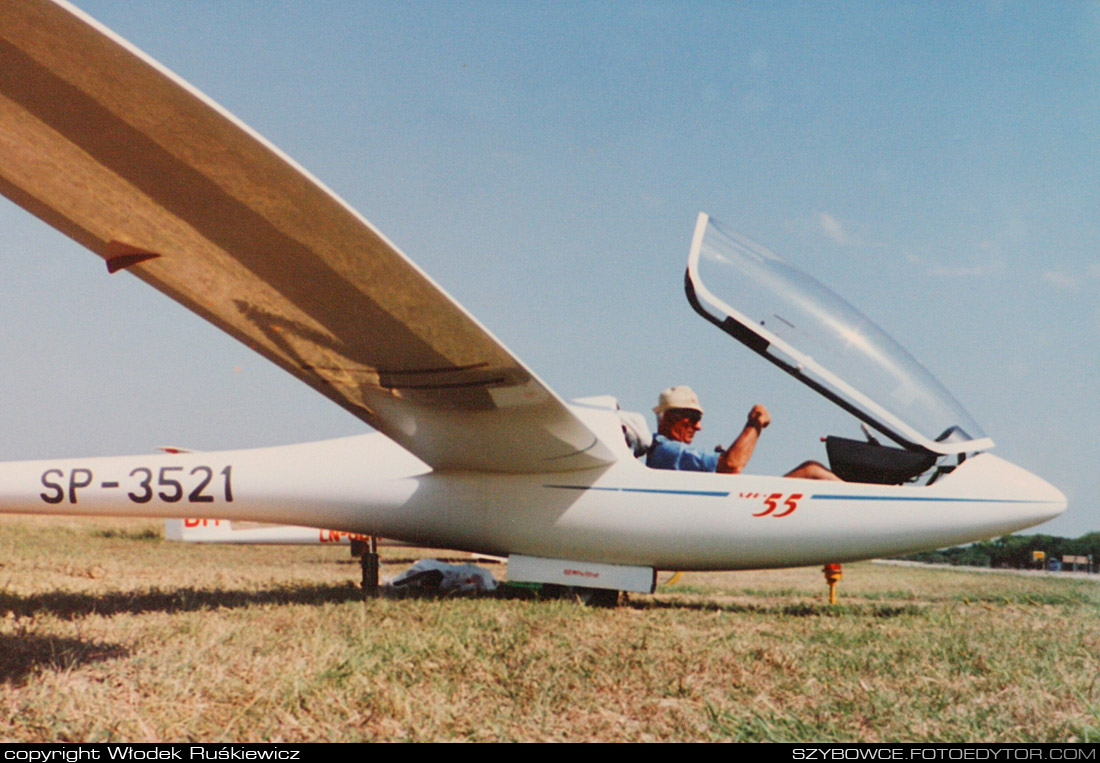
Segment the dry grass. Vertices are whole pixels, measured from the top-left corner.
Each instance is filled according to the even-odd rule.
[[[1057,741],[1100,739],[1100,586],[1087,582],[861,565],[847,566],[838,607],[824,604],[825,585],[817,569],[685,575],[679,585],[611,611],[531,598],[382,598],[363,602],[353,584],[359,571],[342,550],[327,548],[202,547],[161,542],[158,524],[137,521],[0,518],[0,741],[708,740]],[[406,549],[386,549],[391,571],[413,555]]]

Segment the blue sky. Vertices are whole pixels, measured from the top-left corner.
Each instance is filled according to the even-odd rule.
[[[1072,535],[1100,529],[1096,379],[1100,377],[1100,5],[1094,3],[326,2],[82,1],[78,5],[214,98],[324,181],[408,254],[564,397],[614,393],[627,408],[649,411],[660,388],[681,382],[695,386],[708,410],[700,442],[729,444],[754,401],[768,405],[774,417],[750,468],[775,473],[823,452],[820,435],[858,435],[857,424],[693,315],[682,294],[682,274],[696,214],[702,209],[818,277],[894,335],[946,385],[997,442],[996,453],[1046,477],[1070,496],[1070,512],[1041,531]],[[132,277],[107,275],[101,261],[5,201],[0,207],[0,457],[7,459],[142,452],[167,444],[209,449],[303,441],[363,431],[357,420]]]

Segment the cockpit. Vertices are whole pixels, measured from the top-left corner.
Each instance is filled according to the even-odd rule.
[[[721,225],[705,214],[699,214],[685,278],[686,298],[700,315],[743,344],[863,422],[867,441],[828,436],[825,441],[832,471],[849,481],[901,484],[937,467],[943,472],[970,454],[992,447],[993,442],[947,390],[902,347],[864,315],[816,280],[770,251]],[[884,445],[871,429],[894,444]]]

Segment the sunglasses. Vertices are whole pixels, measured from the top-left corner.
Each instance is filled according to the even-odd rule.
[[[701,421],[702,413],[698,411],[689,409],[672,409],[667,412],[667,415],[671,417],[674,421],[684,420],[688,420],[693,424],[697,424]]]

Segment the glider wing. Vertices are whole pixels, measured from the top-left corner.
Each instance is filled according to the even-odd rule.
[[[51,0],[12,0],[0,4],[0,192],[106,260],[109,271],[127,270],[221,328],[407,448],[432,467],[514,472],[561,471],[595,467],[615,460],[611,451],[530,371],[470,315],[350,207],[266,141],[179,78],[71,6]]]

